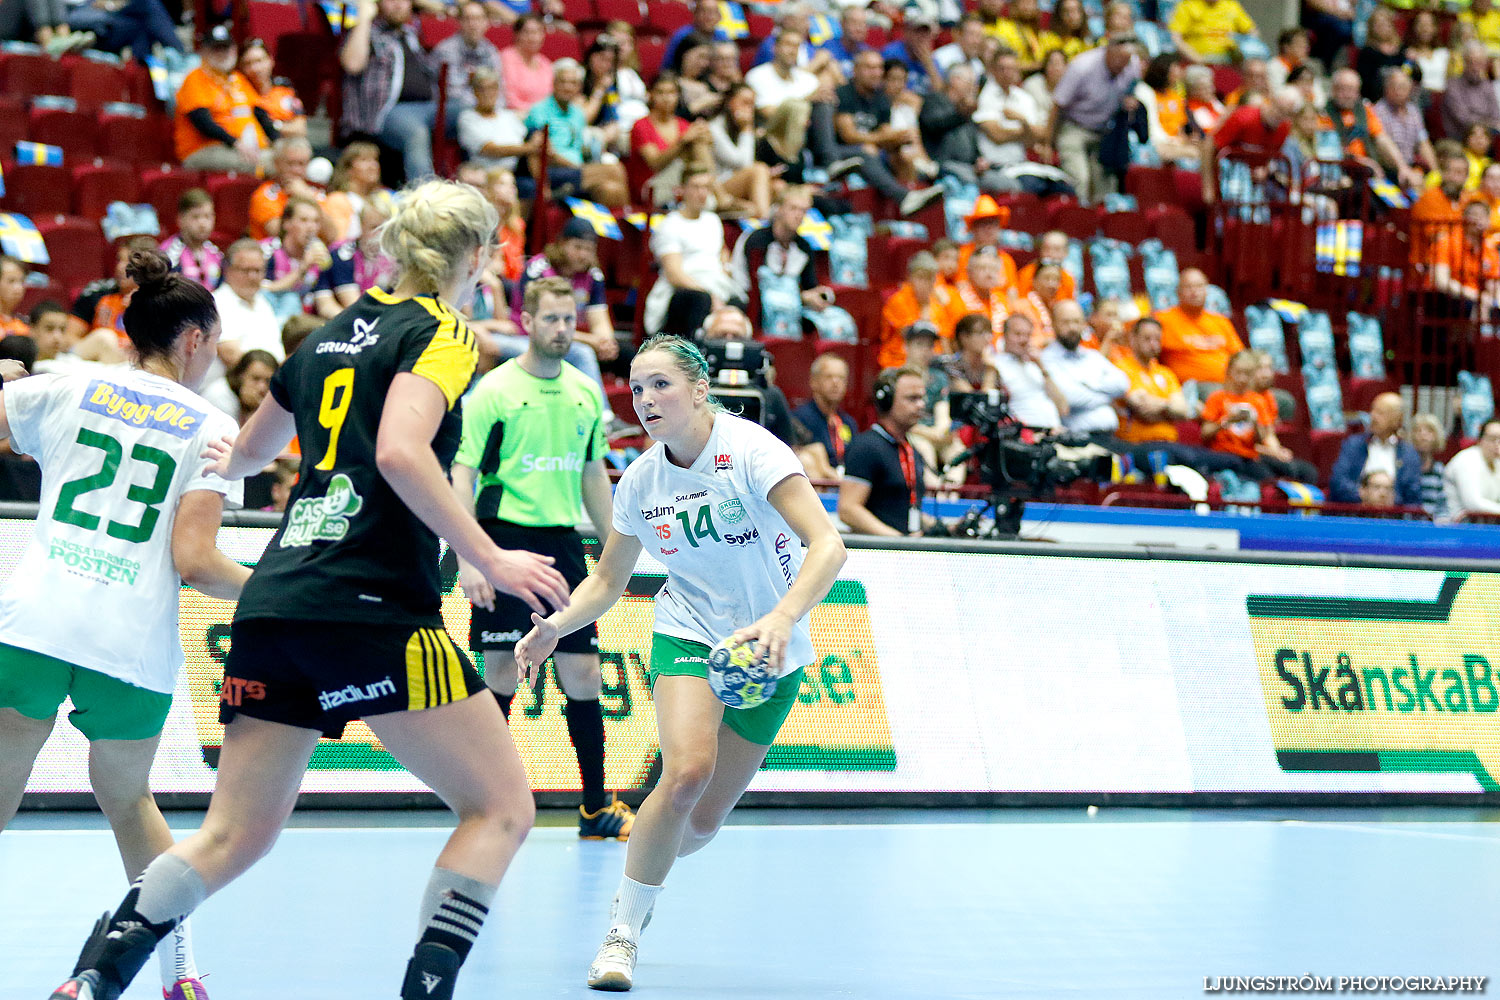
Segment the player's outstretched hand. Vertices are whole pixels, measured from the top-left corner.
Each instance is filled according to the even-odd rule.
[[[459,559],[459,582],[464,593],[472,605],[491,612],[494,608],[495,589],[478,569],[466,561]]]
[[[513,654],[518,668],[518,683],[533,684],[536,675],[541,667],[552,654],[559,639],[558,629],[547,620],[534,612],[531,617],[533,628],[517,643]]]
[[[226,435],[218,440],[208,442],[201,457],[209,459],[211,464],[204,468],[203,476],[215,475],[221,478],[229,479],[229,468],[235,440],[233,436]]]
[[[570,588],[562,574],[553,567],[554,558],[525,551],[498,549],[490,570],[484,574],[497,591],[510,594],[526,602],[534,611],[544,614],[567,607],[570,600]]]
[[[781,672],[787,646],[794,623],[789,617],[780,612],[772,611],[757,621],[732,633],[728,641],[730,645],[740,645],[755,640],[757,659],[764,658],[769,668],[779,676]]]

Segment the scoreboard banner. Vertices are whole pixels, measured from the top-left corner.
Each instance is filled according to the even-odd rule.
[[[841,579],[811,617],[815,654],[794,708],[751,793],[1089,794],[1311,796],[1328,793],[1483,793],[1500,801],[1500,624],[1487,612],[1500,602],[1500,574],[1447,567],[1394,569],[1232,559],[977,551],[975,546],[852,547]],[[655,717],[646,677],[655,594],[665,580],[663,567],[644,553],[624,597],[599,623],[608,783],[624,792],[649,785],[658,762]],[[234,606],[183,589],[180,612],[186,662],[151,781],[158,793],[211,792],[222,736],[217,710]],[[550,668],[535,688],[520,691],[513,705],[512,730],[534,789],[567,793],[580,785],[556,679]],[[412,793],[426,790],[387,753],[369,728],[355,722],[340,740],[320,741],[302,788],[308,793]],[[88,789],[85,744],[62,715],[31,776],[29,793],[78,793]],[[269,527],[222,528],[219,545],[233,557],[252,566],[273,534]],[[466,645],[469,609],[451,569],[444,574],[443,612],[451,637]],[[29,520],[0,519],[0,578],[7,581],[30,534]]]

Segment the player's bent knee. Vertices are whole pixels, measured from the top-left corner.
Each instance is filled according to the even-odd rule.
[[[145,788],[115,789],[96,787],[92,790],[96,802],[106,817],[112,819],[148,810],[154,803],[151,793]]]
[[[715,761],[710,753],[685,758],[664,769],[659,785],[666,790],[675,811],[687,812],[695,806],[706,790],[713,776]]]

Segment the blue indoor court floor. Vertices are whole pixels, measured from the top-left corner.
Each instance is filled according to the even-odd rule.
[[[1488,995],[1500,990],[1500,809],[1181,810],[1104,809],[1094,816],[1075,810],[878,811],[741,810],[708,850],[678,863],[642,943],[635,994],[667,1000],[822,998],[1204,998],[1204,979],[1223,976],[1489,976]],[[442,813],[299,813],[267,860],[205,904],[193,920],[198,959],[212,1000],[329,1000],[393,998],[415,934],[415,904],[446,831]],[[620,844],[579,842],[565,815],[545,812],[508,875],[456,993],[463,1000],[597,996],[583,985],[625,857]],[[110,836],[96,815],[83,813],[24,813],[0,837],[0,999],[42,1000],[66,974],[95,915],[118,900],[125,886]],[[154,961],[126,994],[126,1000],[160,997]],[[169,816],[179,833],[196,827],[196,813]]]

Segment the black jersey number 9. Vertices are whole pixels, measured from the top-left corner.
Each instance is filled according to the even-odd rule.
[[[355,368],[340,368],[328,375],[324,380],[318,419],[320,425],[329,431],[328,445],[324,458],[314,467],[319,470],[333,470],[336,461],[338,441],[352,401],[352,391],[355,374]]]
[[[100,517],[77,509],[75,502],[85,494],[110,487],[116,479],[123,457],[123,445],[115,437],[86,428],[79,429],[77,444],[104,452],[104,459],[100,470],[94,474],[69,481],[62,485],[53,514],[53,519],[91,531],[98,528]],[[109,536],[131,542],[144,542],[150,539],[162,513],[158,506],[166,497],[176,471],[176,461],[169,453],[138,443],[131,450],[131,459],[154,467],[156,474],[150,486],[131,484],[126,495],[127,500],[143,505],[140,520],[133,525],[111,520],[106,529]]]

